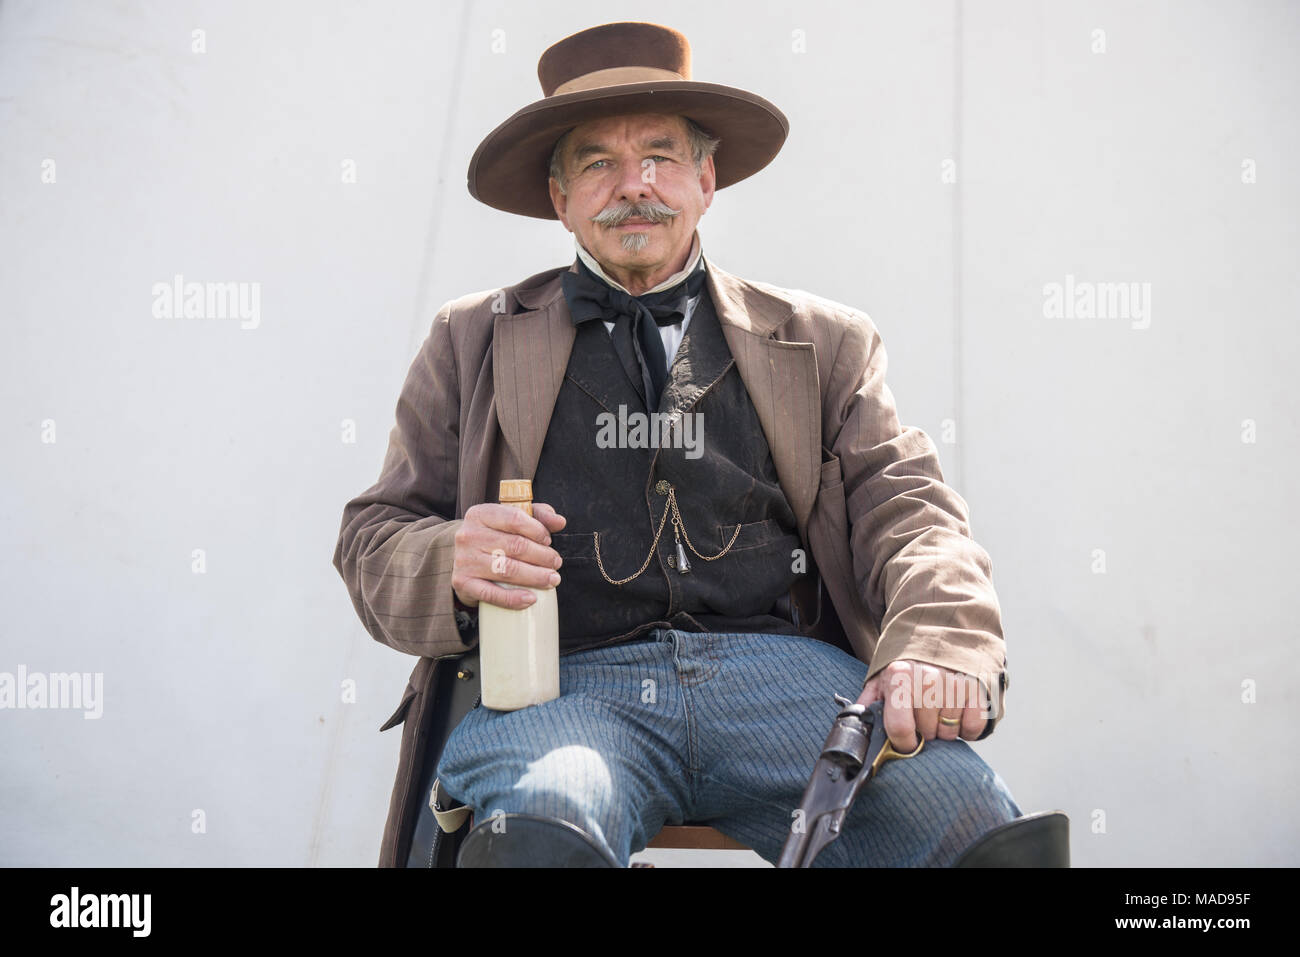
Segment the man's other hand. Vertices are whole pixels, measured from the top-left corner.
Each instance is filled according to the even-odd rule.
[[[864,686],[858,702],[866,705],[883,698],[885,703],[883,710],[885,729],[895,749],[907,754],[916,749],[919,735],[927,741],[936,738],[951,740],[958,738],[976,740],[985,728],[989,713],[988,701],[975,677],[916,660],[900,659],[890,663]],[[940,718],[951,719],[948,723],[941,722]]]
[[[523,609],[536,600],[530,591],[500,587],[495,581],[538,588],[554,587],[561,580],[557,570],[562,564],[560,554],[550,547],[552,533],[562,530],[567,520],[546,503],[533,503],[533,517],[516,507],[486,502],[469,508],[455,536],[452,586],[458,600],[465,606],[474,607],[481,601],[509,609]]]

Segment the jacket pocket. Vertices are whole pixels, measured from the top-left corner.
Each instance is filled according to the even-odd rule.
[[[551,546],[562,558],[564,565],[568,565],[575,562],[590,561],[594,562],[595,558],[594,537],[591,532],[571,533],[551,533]],[[565,576],[564,567],[560,567],[560,575]]]

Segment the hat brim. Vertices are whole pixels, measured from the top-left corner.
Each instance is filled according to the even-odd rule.
[[[692,81],[658,81],[627,84],[549,97],[522,108],[485,137],[470,160],[467,189],[474,198],[499,210],[542,219],[557,219],[548,191],[549,164],[554,145],[562,134],[581,123],[606,116],[647,112],[685,115],[721,139],[714,156],[717,189],[732,185],[761,170],[778,154],[788,134],[788,120],[773,104],[754,93],[722,85]]]

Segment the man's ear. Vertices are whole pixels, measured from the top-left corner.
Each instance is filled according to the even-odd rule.
[[[548,187],[552,203],[558,217],[568,231],[573,232],[567,220],[567,196],[560,191],[558,181],[551,176],[548,180]]]
[[[711,204],[716,186],[716,174],[713,156],[709,155],[701,167],[699,182],[704,202],[704,208],[707,210]]]

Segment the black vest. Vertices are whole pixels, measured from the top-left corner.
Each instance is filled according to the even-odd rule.
[[[795,557],[800,545],[794,515],[779,484],[766,439],[728,347],[706,286],[695,308],[671,369],[658,412],[695,416],[691,424],[683,418],[671,433],[651,428],[642,399],[625,372],[604,324],[594,319],[579,325],[533,481],[534,500],[552,505],[568,522],[551,540],[563,559],[557,591],[561,653],[635,637],[656,626],[691,631],[798,632],[782,612],[791,585],[804,574]],[[677,539],[670,514],[653,555],[649,554],[672,487],[684,526],[681,543],[689,562],[689,573],[679,573]],[[623,585],[609,583],[633,576],[650,557],[644,572]]]

